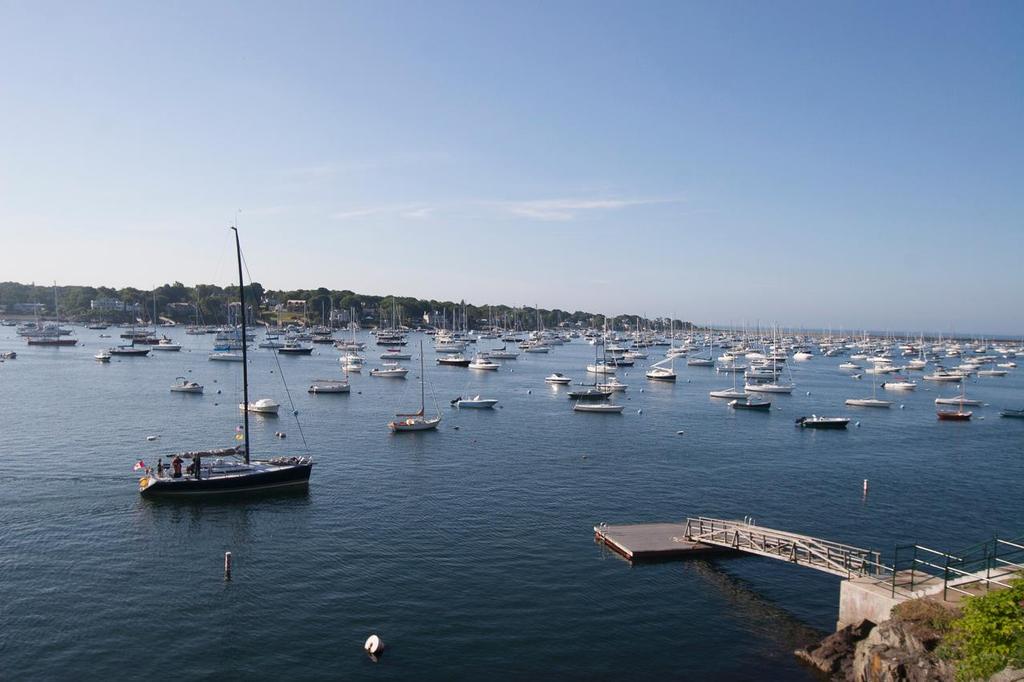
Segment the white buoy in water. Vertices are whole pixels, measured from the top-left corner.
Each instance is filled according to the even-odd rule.
[[[900,408],[901,410],[905,408],[905,406],[906,405],[902,404],[899,406],[899,410]]]
[[[642,393],[644,392],[644,388],[641,388],[640,391]]]
[[[868,479],[864,479],[863,482],[863,490],[864,494],[867,494],[868,490]]]
[[[232,564],[232,554],[230,551],[226,551],[224,557],[224,574],[225,580],[231,580]]]
[[[807,396],[810,396],[812,392],[808,391],[806,393]]]
[[[528,392],[528,394],[532,394],[532,389],[529,389]]]
[[[676,432],[676,435],[683,435],[685,432],[682,430],[680,430]]]
[[[154,435],[149,435],[151,436],[147,436],[146,440],[149,441],[153,441],[157,440],[158,436]]]
[[[855,427],[859,428],[861,426],[861,422],[860,421],[856,421],[858,422],[855,422]]]
[[[638,416],[640,414],[642,414],[642,409],[638,409],[637,412]]]
[[[374,634],[369,637],[364,644],[364,651],[372,655],[379,655],[382,653],[384,646],[383,642],[378,635]]]

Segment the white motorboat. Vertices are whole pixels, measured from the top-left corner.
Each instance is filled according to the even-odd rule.
[[[501,348],[493,350],[487,352],[487,356],[492,359],[517,359],[520,353],[508,350],[505,346]]]
[[[440,353],[459,353],[465,350],[466,346],[464,342],[453,340],[442,340],[435,341],[435,352]]]
[[[989,376],[1002,377],[1007,375],[1009,371],[1002,369],[988,369],[986,370],[981,370],[977,371],[977,376]]]
[[[692,357],[687,359],[687,366],[713,367],[715,364],[714,360],[707,358]]]
[[[562,385],[566,385],[570,384],[572,380],[571,377],[566,376],[556,372],[549,376],[545,378],[545,382],[549,384]]]
[[[364,359],[356,353],[348,353],[340,358],[340,362],[343,368],[344,369],[349,372],[360,372],[364,365]]]
[[[182,346],[173,342],[173,341],[165,337],[160,340],[158,344],[150,346],[153,351],[181,351]]]
[[[248,412],[267,415],[277,415],[281,404],[269,398],[262,398],[248,403]],[[247,406],[243,403],[239,403],[239,409],[245,410]]]
[[[915,390],[917,386],[916,382],[908,381],[895,381],[891,382],[883,382],[880,387],[886,390],[909,391]]]
[[[313,394],[328,393],[350,393],[350,384],[346,381],[342,380],[324,379],[315,379],[309,387],[308,392]]]
[[[909,369],[916,370],[921,370],[927,365],[927,361],[919,358],[909,360],[908,365],[907,365]]]
[[[229,352],[217,352],[209,354],[208,359],[211,361],[243,362],[243,357],[241,354]]]
[[[495,362],[488,358],[480,356],[476,356],[468,365],[469,369],[496,371],[500,368],[500,364]]]
[[[615,364],[601,362],[586,365],[586,371],[591,373],[598,374],[609,375],[614,374],[617,368]]]
[[[492,408],[498,403],[498,399],[482,398],[479,394],[471,398],[458,398],[452,401],[452,405],[458,408],[487,409]]]
[[[860,370],[861,366],[851,362],[844,362],[839,365],[839,369],[846,370]]]
[[[383,367],[371,369],[369,373],[371,377],[390,378],[405,378],[408,372],[408,369],[395,365],[387,365]]]
[[[185,377],[176,377],[176,383],[169,388],[171,392],[189,393],[196,394],[202,394],[204,389],[202,385],[194,381],[189,380]]]
[[[94,357],[97,361],[106,363],[110,362],[112,356],[110,352],[103,350],[105,351],[101,351],[94,355]]]
[[[597,383],[597,388],[604,390],[615,392],[624,392],[628,389],[628,385],[619,381],[618,378],[613,376],[606,381]]]
[[[573,405],[573,410],[577,412],[602,413],[622,413],[624,406],[606,403],[588,402],[578,402]]]
[[[411,354],[407,352],[399,350],[397,349],[390,349],[380,355],[381,360],[388,361],[411,360]]]
[[[793,354],[793,359],[797,361],[805,361],[810,359],[814,356],[810,352],[804,351],[799,351]]]

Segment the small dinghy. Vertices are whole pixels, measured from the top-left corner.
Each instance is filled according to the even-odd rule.
[[[1024,409],[1008,409],[1001,410],[1000,416],[1006,418],[1024,418]]]

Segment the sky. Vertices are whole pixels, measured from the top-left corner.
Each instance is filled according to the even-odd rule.
[[[793,327],[1024,334],[1024,40],[1024,2],[443,2],[64,2],[0,0],[0,281],[152,287],[169,281],[230,283],[233,264],[229,225],[237,219],[251,276],[269,289],[327,287],[362,292],[612,313],[635,312],[723,324],[773,323]]]

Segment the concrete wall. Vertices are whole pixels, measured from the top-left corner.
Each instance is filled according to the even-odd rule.
[[[889,620],[892,608],[907,598],[899,596],[892,597],[890,589],[869,579],[859,578],[841,581],[840,590],[839,619],[838,618],[837,629],[868,619],[877,624]]]

